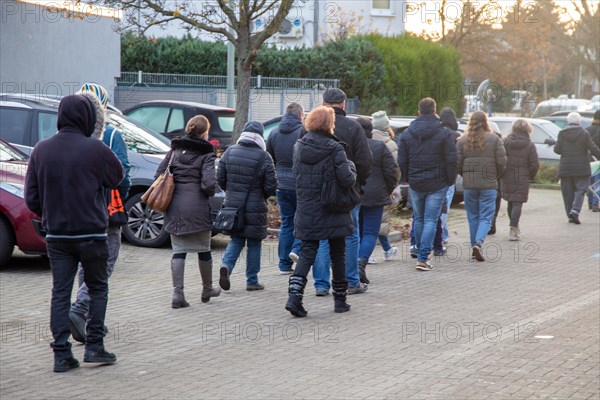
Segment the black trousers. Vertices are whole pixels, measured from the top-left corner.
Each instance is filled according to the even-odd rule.
[[[344,237],[340,238],[332,239],[328,240],[329,244],[331,263],[332,275],[333,281],[340,284],[347,283],[346,272],[345,248],[346,246]],[[302,243],[300,258],[293,274],[302,276],[306,278],[316,258],[317,252],[319,248],[319,240],[303,240]]]

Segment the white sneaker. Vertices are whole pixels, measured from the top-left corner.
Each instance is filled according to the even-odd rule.
[[[292,261],[292,262],[297,263],[299,259],[299,257],[296,253],[292,252],[290,252],[288,256]]]
[[[391,247],[389,251],[384,252],[384,259],[387,261],[392,259],[398,252],[398,248],[396,247]]]
[[[370,257],[368,261],[368,264],[378,264],[377,258],[376,260],[374,257]]]

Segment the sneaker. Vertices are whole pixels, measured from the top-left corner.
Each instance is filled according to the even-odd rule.
[[[350,287],[349,287],[348,291],[348,295],[356,294],[360,294],[366,292],[368,289],[368,285],[359,282],[356,286]]]
[[[230,274],[229,270],[226,266],[222,266],[219,271],[220,275],[219,281],[219,285],[223,290],[227,291],[229,290],[231,285],[230,284],[229,276]]]
[[[84,355],[84,362],[91,363],[113,363],[117,361],[117,356],[113,353],[108,352],[104,349],[97,351],[87,350],[86,348]]]
[[[74,311],[70,311],[69,316],[71,334],[74,340],[81,343],[86,343],[86,318],[81,314]]]
[[[600,208],[597,206],[593,206],[592,208],[592,212],[600,212]]]
[[[416,266],[416,269],[422,271],[430,271],[434,269],[433,265],[427,262],[418,262]]]
[[[476,260],[481,262],[484,261],[485,261],[482,250],[482,244],[478,242],[476,242],[476,243],[472,248],[472,252],[473,256]]]
[[[447,249],[445,247],[440,250],[434,250],[433,255],[437,257],[445,256],[447,253]]]
[[[71,355],[70,357],[64,358],[56,358],[55,356],[54,365],[54,372],[65,372],[75,368],[78,368],[80,365],[77,359],[76,359]]]
[[[316,296],[319,297],[325,297],[329,295],[329,290],[327,289],[316,289]]]
[[[294,271],[293,269],[288,269],[290,270],[281,270],[279,271],[280,275],[292,275]]]
[[[288,256],[292,261],[294,263],[298,263],[299,257],[295,252],[290,252]]]
[[[391,247],[389,251],[384,252],[384,260],[387,261],[392,259],[398,252],[398,248],[396,247]]]
[[[258,284],[252,285],[247,285],[246,288],[247,291],[255,291],[264,290],[265,286],[259,283]]]
[[[579,221],[579,216],[576,212],[572,211],[568,214],[570,224],[571,223],[577,224],[581,224],[580,219]]]
[[[367,264],[378,264],[378,262],[376,258],[372,257],[371,256],[368,260]]]
[[[417,258],[418,256],[418,249],[416,245],[412,245],[410,249],[410,254],[412,258]]]

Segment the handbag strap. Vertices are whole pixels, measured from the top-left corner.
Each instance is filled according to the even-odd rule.
[[[244,207],[247,202],[250,194],[255,184],[255,183],[258,179],[258,174],[266,157],[266,152],[263,151],[262,155],[261,156],[258,161],[257,166],[254,173],[253,179],[249,188],[246,194],[246,197],[244,203]]]

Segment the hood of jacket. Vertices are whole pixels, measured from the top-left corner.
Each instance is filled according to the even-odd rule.
[[[512,149],[521,149],[527,147],[531,142],[529,135],[525,132],[514,131],[506,138],[505,143],[505,147]]]
[[[101,106],[99,111],[93,95],[87,95],[75,94],[73,95],[65,96],[61,101],[59,105],[57,125],[58,130],[68,130],[78,132],[88,137],[92,136],[100,138],[104,129],[104,112]],[[101,104],[98,99],[97,103]]]
[[[179,149],[192,151],[200,154],[201,155],[212,153],[215,153],[215,150],[212,144],[205,140],[200,138],[182,137],[175,137],[171,142],[171,147],[174,151]]]
[[[294,132],[300,128],[302,128],[303,124],[301,119],[295,115],[290,113],[285,113],[282,118],[279,127],[279,132],[282,134],[289,134]]]
[[[339,143],[344,144],[336,137],[325,133],[309,131],[304,137],[297,142],[296,149],[298,160],[303,163],[311,165],[318,163],[331,154]]]
[[[581,136],[585,134],[585,131],[581,126],[577,125],[569,125],[563,129],[560,133],[560,134],[563,138],[569,142],[576,142]]]
[[[409,128],[409,134],[414,138],[419,141],[427,140],[431,138],[436,134],[443,128],[441,123],[439,119],[434,115],[423,115],[418,117],[410,123]]]

